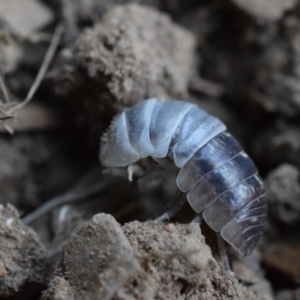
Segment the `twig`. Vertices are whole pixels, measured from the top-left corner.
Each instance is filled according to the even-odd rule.
[[[3,116],[5,117],[0,117],[0,121],[2,121],[10,119],[15,118],[15,116]]]
[[[8,91],[5,84],[2,76],[0,72],[0,85],[2,92],[3,90],[4,97],[6,102],[9,103],[10,101],[10,99]]]
[[[61,196],[55,197],[49,200],[39,207],[34,211],[22,218],[23,224],[29,225],[30,224],[52,210],[65,204],[77,202],[84,200],[89,197],[106,191],[112,184],[116,182],[117,178],[106,179],[108,180],[98,183],[94,186],[79,192],[71,192]]]
[[[9,115],[8,115],[5,110],[0,108],[0,113],[7,117],[13,117]]]
[[[51,42],[48,49],[38,73],[33,84],[30,89],[25,100],[21,102],[7,111],[7,114],[10,114],[15,111],[23,107],[30,102],[30,101],[38,88],[46,73],[58,46],[63,32],[63,28],[62,24],[58,24],[52,37]]]
[[[14,134],[14,130],[7,124],[1,121],[1,124],[8,133],[12,135]]]

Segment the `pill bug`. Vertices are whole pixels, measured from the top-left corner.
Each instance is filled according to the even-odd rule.
[[[267,213],[266,195],[262,179],[259,176],[256,166],[244,151],[236,139],[226,131],[226,126],[217,118],[209,114],[195,105],[184,101],[162,101],[154,98],[142,102],[124,111],[115,118],[101,140],[100,159],[102,165],[108,168],[118,168],[131,167],[142,158],[151,157],[156,160],[163,159],[172,160],[178,169],[176,181],[178,187],[182,192],[187,193],[187,200],[194,211],[202,216],[207,224],[238,251],[243,255],[249,255],[257,244],[262,235]]]

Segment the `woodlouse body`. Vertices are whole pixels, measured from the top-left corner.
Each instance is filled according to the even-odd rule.
[[[128,167],[141,159],[150,156],[157,160],[164,158],[173,159],[175,164],[179,169],[177,179],[177,186],[183,192],[187,192],[187,199],[194,211],[202,214],[205,221],[214,231],[219,232],[224,239],[243,255],[249,255],[260,239],[262,235],[267,212],[266,197],[263,183],[253,162],[243,150],[237,140],[226,131],[226,126],[217,118],[210,115],[195,105],[181,101],[166,102],[155,99],[149,99],[123,112],[115,118],[102,140],[100,158],[101,162],[105,167],[112,168]]]

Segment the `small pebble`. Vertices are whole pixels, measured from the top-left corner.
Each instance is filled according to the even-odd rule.
[[[175,227],[174,225],[170,223],[171,224],[167,224],[164,228],[167,232],[172,233],[174,231]]]

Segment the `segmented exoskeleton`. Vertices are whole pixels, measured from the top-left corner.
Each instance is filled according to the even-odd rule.
[[[103,166],[110,168],[130,167],[141,159],[150,156],[156,160],[164,158],[173,160],[179,171],[176,181],[179,189],[183,192],[187,192],[187,200],[195,212],[201,213],[205,221],[214,231],[219,232],[224,239],[243,255],[249,255],[260,239],[262,235],[267,212],[266,196],[262,180],[258,174],[257,168],[234,137],[226,131],[226,126],[218,119],[193,104],[181,101],[161,101],[157,99],[150,99],[124,111],[114,119],[107,132],[102,139],[100,159]]]

